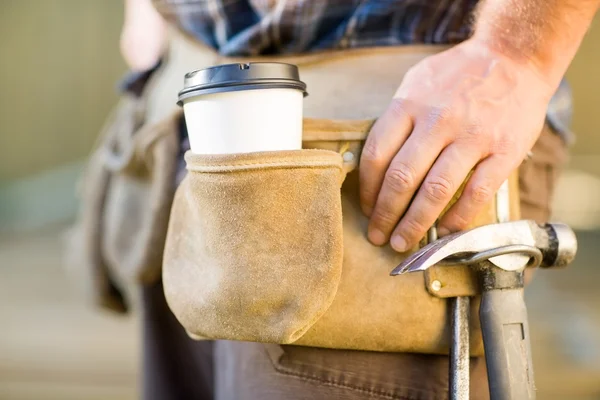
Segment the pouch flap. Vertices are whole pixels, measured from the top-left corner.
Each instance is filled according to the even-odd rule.
[[[264,152],[232,155],[198,155],[186,152],[188,172],[177,190],[173,204],[164,256],[163,279],[165,295],[170,308],[183,326],[191,335],[208,338],[280,343],[292,343],[313,325],[329,307],[336,294],[342,268],[342,222],[340,188],[342,174],[342,156],[334,151],[307,150]]]

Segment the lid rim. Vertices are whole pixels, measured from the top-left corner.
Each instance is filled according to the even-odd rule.
[[[194,97],[211,94],[232,92],[237,91],[268,89],[289,89],[301,91],[303,93],[303,97],[307,97],[308,95],[305,84],[300,85],[296,82],[270,82],[272,83],[252,84],[239,84],[223,86],[224,85],[213,85],[200,88],[196,88],[193,90],[187,90],[185,89],[179,92],[177,104],[181,106],[183,104],[183,100]]]
[[[281,78],[261,78],[257,79],[251,79],[243,81],[237,80],[233,80],[200,84],[183,88],[178,94],[183,94],[195,91],[200,91],[206,89],[223,87],[246,86],[252,85],[256,86],[261,85],[265,85],[265,86],[278,84],[295,86],[302,90],[306,90],[306,84],[303,82],[298,80]]]
[[[177,97],[180,105],[183,99],[191,97],[222,92],[229,92],[238,90],[257,89],[284,88],[299,90],[306,96],[306,83],[300,80],[299,69],[297,65],[277,62],[242,62],[214,66],[185,73],[184,84]]]

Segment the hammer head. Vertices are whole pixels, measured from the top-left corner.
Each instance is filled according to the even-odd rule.
[[[452,257],[469,256],[488,251],[509,246],[538,249],[542,254],[541,267],[567,266],[574,258],[578,247],[574,232],[567,226],[563,224],[554,224],[538,225],[535,221],[523,220],[510,222],[486,225],[466,231],[454,233],[432,242],[413,254],[391,272],[393,276],[408,272],[423,271],[436,264]],[[528,264],[531,257],[518,253],[495,256],[488,260],[500,268],[511,271],[523,270]]]

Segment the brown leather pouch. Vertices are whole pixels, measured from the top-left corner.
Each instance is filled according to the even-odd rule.
[[[448,352],[447,297],[461,293],[474,296],[472,278],[466,271],[436,271],[435,277],[441,284],[440,294],[430,292],[427,276],[420,272],[391,278],[389,272],[416,249],[400,254],[388,246],[378,247],[371,244],[366,237],[368,220],[360,210],[358,190],[358,162],[363,141],[373,121],[304,120],[304,150],[217,156],[186,155],[188,174],[176,192],[170,220],[163,265],[163,287],[170,309],[191,337],[201,339],[225,339],[343,349],[444,354]],[[495,206],[493,202],[474,221],[473,226],[496,222]],[[472,354],[481,354],[481,336],[477,324],[472,325]],[[511,189],[512,204],[518,201],[518,191]],[[516,182],[514,173],[510,186],[514,188]],[[518,218],[517,209],[513,209],[512,218]],[[478,312],[474,300],[473,317]]]
[[[79,194],[80,205],[77,219],[69,234],[66,251],[67,268],[85,298],[94,305],[122,313],[128,311],[129,303],[126,287],[130,284],[155,282],[159,279],[167,224],[172,200],[174,194],[177,157],[179,149],[179,122],[182,114],[180,110],[156,124],[143,124],[146,105],[143,98],[124,94],[115,107],[100,135],[99,140],[90,157],[80,183]]]
[[[164,244],[171,205],[175,190],[176,180],[177,158],[179,150],[179,120],[181,113],[177,112],[160,122],[142,127],[130,137],[120,137],[121,141],[116,143],[105,154],[105,164],[111,176],[103,212],[103,232],[102,247],[103,253],[114,274],[124,281],[130,283],[154,283],[159,279],[161,269]]]
[[[171,309],[189,333],[201,337],[282,343],[291,343],[303,335],[328,309],[336,294],[342,267],[342,219],[340,186],[343,179],[342,156],[336,152],[324,150],[297,150],[228,155],[195,155],[188,152],[185,157],[188,172],[177,191],[172,210],[164,256],[163,282],[166,299]]]

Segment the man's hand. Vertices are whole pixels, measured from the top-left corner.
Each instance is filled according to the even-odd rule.
[[[522,161],[541,133],[549,101],[573,57],[599,5],[600,0],[482,0],[477,11],[477,21],[472,38],[446,51],[423,60],[407,73],[387,110],[376,122],[365,143],[360,162],[360,195],[363,211],[370,219],[368,239],[377,246],[389,242],[396,251],[403,252],[415,246],[433,224],[465,181],[466,185],[460,198],[438,222],[438,233],[442,235],[465,228]]]
[[[460,200],[451,208],[437,226],[440,234],[463,229],[491,198],[498,188],[524,158],[537,139],[543,126],[546,108],[553,92],[552,87],[543,80],[535,68],[494,52],[481,42],[470,40],[439,54],[426,58],[407,73],[390,106],[376,123],[369,135],[363,150],[360,169],[361,201],[364,212],[370,217],[369,238],[377,246],[389,241],[394,249],[401,252],[407,250],[419,241],[450,201],[472,170],[471,175]]]

